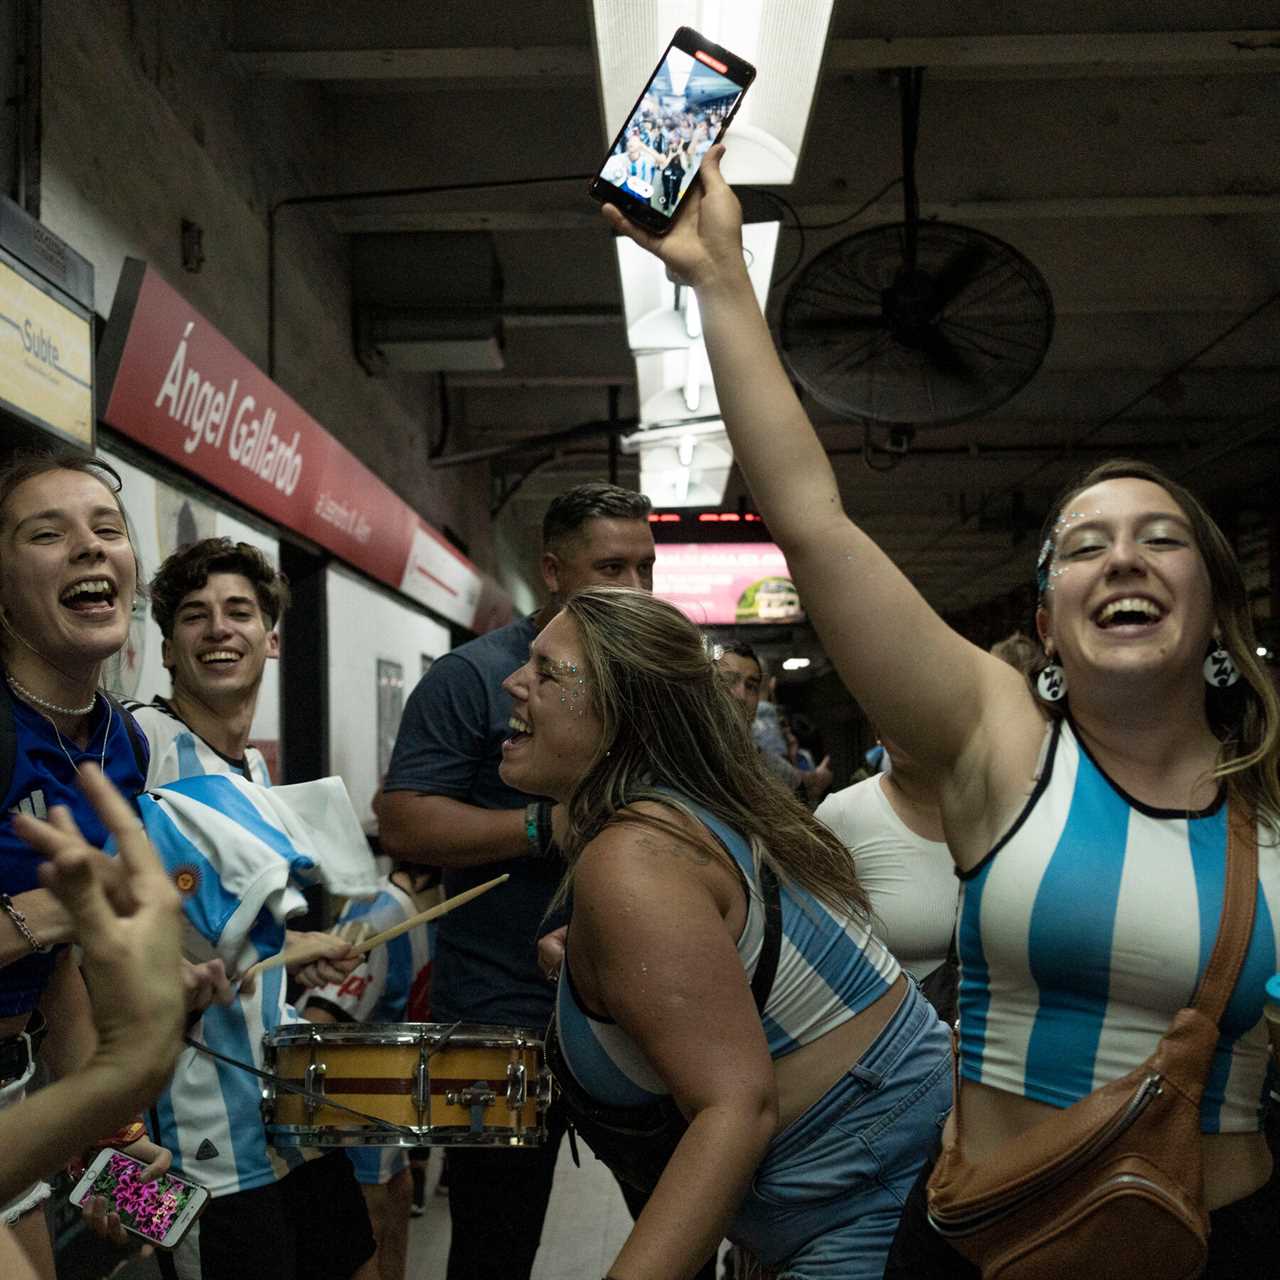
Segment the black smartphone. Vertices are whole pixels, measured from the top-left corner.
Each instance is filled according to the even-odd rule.
[[[595,200],[616,205],[632,222],[659,236],[668,231],[707,150],[723,136],[756,72],[753,66],[688,27],[681,27],[675,34],[621,129],[589,190]]]

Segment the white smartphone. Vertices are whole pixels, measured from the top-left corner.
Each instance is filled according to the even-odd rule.
[[[147,1183],[138,1182],[146,1163],[111,1148],[105,1148],[96,1156],[72,1191],[70,1201],[79,1208],[88,1197],[103,1196],[126,1229],[156,1247],[167,1249],[176,1247],[207,1205],[209,1194],[207,1188],[187,1181],[172,1173],[166,1173]]]

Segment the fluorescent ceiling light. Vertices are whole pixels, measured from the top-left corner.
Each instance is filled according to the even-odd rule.
[[[800,670],[808,668],[811,664],[811,660],[806,657],[793,657],[785,659],[782,663],[783,670]]]
[[[642,428],[654,425],[672,425],[691,418],[702,419],[719,416],[718,401],[704,344],[700,341],[681,349],[636,356],[639,420]]]
[[[806,134],[834,0],[625,0],[593,0],[594,36],[599,74],[606,146],[616,136],[673,33],[685,24],[754,65],[758,72],[726,137],[725,175],[731,183],[786,185],[794,181]]]
[[[636,354],[686,347],[701,337],[701,319],[691,290],[676,285],[667,278],[665,268],[657,258],[625,237],[615,239],[630,349]],[[764,310],[775,259],[780,222],[749,223],[743,227],[744,254],[758,305]]]
[[[640,455],[640,490],[648,496],[656,507],[716,507],[722,502],[734,457],[721,421],[693,425],[646,430],[621,439],[622,452]]]

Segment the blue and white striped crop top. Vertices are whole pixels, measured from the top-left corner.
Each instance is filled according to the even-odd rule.
[[[801,887],[781,881],[782,935],[776,976],[762,1018],[771,1057],[777,1059],[817,1039],[873,1003],[895,982],[901,970],[897,961],[859,920],[843,920]],[[557,992],[558,1033],[564,1058],[581,1088],[602,1103],[635,1107],[670,1093],[631,1038],[614,1021],[588,1014],[574,988],[567,953]],[[748,916],[736,946],[749,979],[754,972],[764,937],[764,906],[759,884],[759,856],[740,834],[700,807],[677,796],[667,801],[704,824],[732,856],[747,886]]]
[[[1104,774],[1064,719],[1051,726],[1032,795],[1011,828],[979,866],[964,875],[958,944],[960,959],[960,1068],[962,1077],[1063,1108],[1139,1065],[1153,1050],[1176,1011],[1190,1003],[1215,941],[1224,892],[1227,807],[1221,795],[1210,809],[1193,814],[1149,808],[1126,795]],[[1277,928],[1280,923],[1280,846],[1267,828],[1259,827],[1259,892],[1251,944],[1226,1015],[1201,1110],[1202,1132],[1245,1132],[1260,1129],[1268,1050],[1262,1012],[1264,983],[1278,969]]]

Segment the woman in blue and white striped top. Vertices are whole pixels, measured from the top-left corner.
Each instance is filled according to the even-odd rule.
[[[650,1198],[609,1274],[629,1280],[666,1280],[693,1275],[725,1235],[788,1276],[879,1280],[905,1198],[951,1104],[951,1060],[947,1031],[867,925],[866,899],[843,847],[795,796],[765,774],[743,718],[696,626],[675,608],[646,592],[602,586],[577,593],[532,643],[530,661],[504,683],[513,700],[513,737],[504,744],[502,778],[526,793],[553,797],[567,806],[568,828],[559,839],[569,862],[573,907],[557,999],[556,1036],[568,1076],[591,1105],[633,1108],[671,1099],[677,1107],[674,1153],[660,1169]],[[751,982],[766,951],[765,865],[779,881],[780,915],[776,969],[768,994],[754,997]]]
[[[711,150],[702,168],[702,183],[669,236],[658,241],[605,210],[613,225],[661,257],[672,274],[696,288],[719,400],[734,452],[828,651],[846,684],[871,719],[939,779],[944,828],[964,885],[959,936],[963,1155],[973,1163],[990,1163],[1045,1115],[1138,1066],[1154,1048],[1173,1012],[1189,1003],[1213,942],[1222,901],[1226,802],[1247,804],[1258,817],[1259,889],[1252,944],[1226,1017],[1202,1112],[1205,1202],[1213,1217],[1209,1277],[1274,1276],[1279,1238],[1271,1158],[1260,1127],[1267,1053],[1261,1021],[1264,979],[1280,966],[1280,706],[1268,675],[1257,660],[1241,571],[1224,536],[1193,495],[1145,463],[1112,462],[1078,481],[1052,506],[1041,544],[1037,628],[1046,656],[1037,694],[1021,674],[953,632],[881,550],[845,514],[832,468],[775,352],[742,263],[739,208]],[[904,1217],[902,1276],[969,1276],[977,1271],[930,1233],[916,1190]]]

